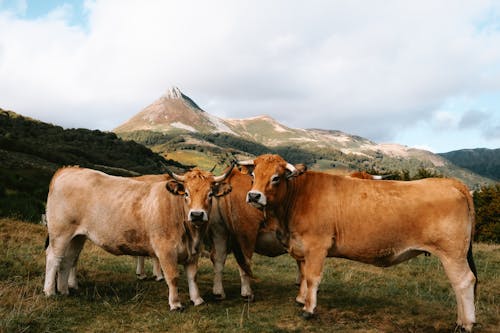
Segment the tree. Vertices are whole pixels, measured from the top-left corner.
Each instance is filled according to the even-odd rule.
[[[479,241],[489,241],[497,243],[500,243],[500,184],[496,184],[489,186],[484,186],[479,190],[474,192],[473,196],[476,214],[476,228],[475,239]]]

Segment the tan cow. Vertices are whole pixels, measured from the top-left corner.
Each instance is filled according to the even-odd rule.
[[[57,171],[50,184],[46,210],[49,244],[46,253],[46,271],[44,291],[47,296],[54,295],[56,291],[56,277],[58,292],[68,295],[71,281],[67,279],[75,266],[81,250],[87,238],[110,253],[117,255],[151,256],[158,258],[168,284],[170,310],[179,310],[183,308],[178,296],[177,284],[178,274],[177,263],[184,264],[188,280],[190,299],[196,306],[203,303],[195,280],[196,276],[200,242],[206,229],[211,206],[211,198],[227,194],[231,190],[230,185],[223,183],[229,172],[215,178],[211,173],[195,169],[181,176],[171,173],[173,179],[161,182],[148,182],[127,178],[111,176],[98,171],[75,167],[67,167]]]
[[[263,210],[269,215],[277,218],[289,253],[301,263],[301,270],[304,277],[296,301],[303,304],[303,315],[306,319],[312,316],[317,303],[317,290],[321,279],[325,257],[340,257],[380,266],[391,266],[426,252],[436,255],[440,260],[455,292],[457,303],[457,326],[470,332],[475,322],[475,310],[474,301],[477,276],[472,254],[472,239],[474,227],[474,211],[472,199],[465,185],[455,180],[434,178],[408,182],[398,181],[372,181],[308,171],[299,177],[293,166],[277,155],[263,155],[252,160],[239,163],[253,168],[253,185],[247,196],[247,202]]]
[[[254,252],[263,255],[272,257],[287,253],[286,250],[276,238],[277,223],[270,221],[265,221],[263,213],[259,210],[246,204],[245,200],[247,192],[251,187],[251,179],[234,168],[226,180],[232,186],[232,191],[228,195],[214,199],[208,232],[208,241],[211,245],[211,258],[214,269],[213,292],[215,298],[220,300],[226,297],[223,285],[223,270],[228,253],[232,251],[238,263],[241,282],[241,296],[250,300],[254,300],[254,294],[251,285],[252,276],[251,261]],[[135,179],[149,182],[162,181],[169,175],[149,175],[133,178]],[[144,257],[138,257],[136,272],[138,278],[144,278]],[[157,281],[162,278],[161,271],[157,267],[157,259],[153,257],[153,273]]]

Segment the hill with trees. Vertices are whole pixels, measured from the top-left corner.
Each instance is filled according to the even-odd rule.
[[[456,165],[474,172],[485,177],[500,181],[500,149],[495,149],[478,148],[474,149],[464,149],[438,154]]]
[[[96,169],[114,175],[127,176],[160,173],[165,171],[165,165],[177,167],[184,167],[179,163],[172,161],[167,161],[142,145],[131,141],[124,141],[111,132],[106,133],[97,130],[79,129],[66,129],[19,115],[13,112],[0,109],[0,216],[12,216],[32,221],[38,221],[44,209],[49,183],[54,172],[61,166],[74,165]]]

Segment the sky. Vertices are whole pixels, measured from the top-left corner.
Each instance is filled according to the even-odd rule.
[[[172,86],[177,86],[207,112],[224,118],[246,118],[265,114],[290,127],[339,130],[370,139],[378,143],[396,143],[437,152],[469,148],[500,148],[500,1],[444,1],[434,0],[412,1],[389,0],[385,1],[329,0],[180,1],[0,0],[0,108],[68,128],[79,127],[109,131],[123,123],[162,95]]]

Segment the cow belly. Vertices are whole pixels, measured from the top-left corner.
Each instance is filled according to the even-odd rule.
[[[327,256],[344,258],[370,264],[381,267],[386,267],[398,264],[404,261],[408,260],[425,252],[425,251],[410,248],[406,249],[399,249],[387,247],[374,249],[367,249],[364,251],[349,250],[336,248],[331,250]]]
[[[114,238],[110,237],[105,237],[102,235],[97,235],[90,233],[87,237],[94,243],[102,248],[108,252],[115,255],[121,255],[144,256],[150,256],[154,254],[152,250],[146,242],[131,242],[125,237],[118,237]]]
[[[143,248],[135,247],[130,244],[123,243],[119,244],[112,244],[114,245],[103,244],[101,247],[108,252],[115,255],[122,255],[143,256],[149,256],[151,255],[149,251],[148,251]]]
[[[267,256],[272,257],[278,256],[286,253],[286,250],[281,244],[276,237],[275,232],[262,232],[258,234],[255,246],[255,252],[259,254]]]

